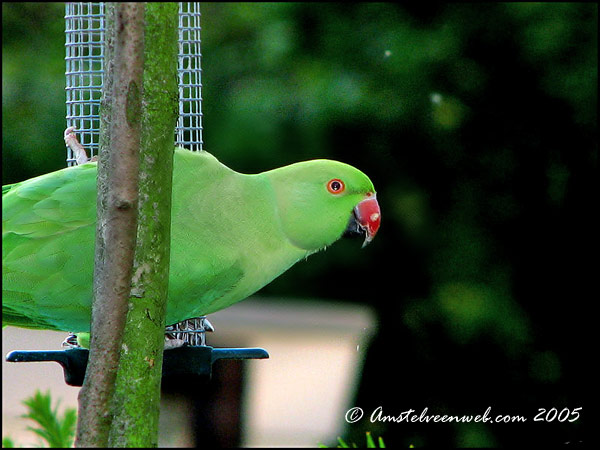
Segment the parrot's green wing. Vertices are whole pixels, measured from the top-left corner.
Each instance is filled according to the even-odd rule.
[[[2,186],[2,194],[3,196],[11,190],[20,185],[22,183],[18,182],[20,183],[16,183]]]
[[[19,183],[3,187],[3,325],[15,325],[36,328],[63,329],[61,316],[89,321],[88,307],[92,290],[90,266],[93,270],[93,259],[96,207],[95,199],[96,183],[96,168],[94,163],[65,169]]]

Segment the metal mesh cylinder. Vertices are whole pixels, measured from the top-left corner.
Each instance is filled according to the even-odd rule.
[[[201,77],[200,3],[179,2],[179,36],[178,41],[179,45],[178,64],[179,106],[179,116],[176,129],[176,144],[195,151],[202,150],[202,112],[201,107],[202,103],[201,90],[202,86]]]
[[[65,20],[66,50],[66,87],[67,127],[75,127],[79,141],[88,152],[90,157],[98,154],[99,138],[99,111],[104,75],[104,48],[105,24],[104,3],[88,3],[68,2],[66,6]],[[196,2],[179,2],[178,68],[179,104],[179,117],[175,131],[175,144],[192,150],[202,150],[201,71],[200,30],[200,4]],[[70,166],[76,163],[71,149],[67,147],[67,163]]]
[[[65,23],[66,49],[66,115],[67,127],[75,126],[81,144],[90,152],[92,156],[98,154],[99,128],[99,109],[102,92],[104,69],[104,42],[105,26],[104,3],[66,3]],[[73,152],[67,146],[67,162],[69,166],[75,164]]]

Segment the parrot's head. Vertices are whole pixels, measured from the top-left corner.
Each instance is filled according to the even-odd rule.
[[[363,247],[371,241],[379,229],[381,215],[374,187],[370,179],[362,172],[347,164],[335,161],[319,159],[297,163],[267,172],[277,198],[278,213],[282,228],[288,239],[296,246],[312,252],[322,249],[344,236],[361,235],[364,239]]]

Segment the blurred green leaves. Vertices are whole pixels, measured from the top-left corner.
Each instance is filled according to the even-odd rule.
[[[541,84],[550,95],[564,99],[572,105],[576,121],[585,123],[592,114],[597,114],[597,102],[589,102],[593,98],[597,98],[597,85],[598,67],[597,63],[598,43],[597,39],[589,41],[589,36],[598,31],[597,14],[597,4],[586,4],[576,8],[566,2],[547,9],[543,3],[519,4],[509,3],[504,6],[521,24],[521,29],[517,37],[521,45],[520,49],[523,57],[535,63],[542,73]]]
[[[22,180],[23,176],[29,177],[64,167],[66,156],[62,139],[66,110],[65,104],[64,21],[64,3],[3,3],[2,56],[2,92],[3,184]]]

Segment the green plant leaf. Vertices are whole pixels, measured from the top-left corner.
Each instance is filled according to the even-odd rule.
[[[377,448],[377,447],[374,442],[370,432],[366,432],[366,444],[367,448]]]
[[[76,420],[76,411],[72,408],[67,408],[61,418],[58,412],[59,400],[53,410],[51,406],[51,396],[49,390],[45,395],[36,390],[33,396],[24,400],[23,404],[28,408],[28,412],[21,417],[30,419],[37,423],[39,427],[28,426],[27,429],[33,432],[45,440],[50,448],[63,448],[72,446],[75,432]]]
[[[3,437],[2,442],[2,447],[5,448],[15,448],[15,444],[14,443],[10,437]]]
[[[350,448],[348,444],[340,437],[337,438],[337,439],[340,445],[339,446],[339,447],[344,448]]]

